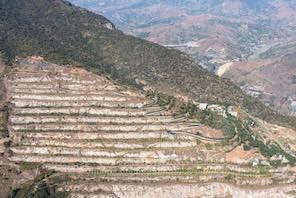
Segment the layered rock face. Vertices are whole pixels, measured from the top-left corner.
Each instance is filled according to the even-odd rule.
[[[96,75],[79,68],[63,67],[38,60],[32,59],[22,61],[10,71],[5,80],[7,100],[10,104],[9,109],[8,130],[12,143],[10,147],[12,154],[9,160],[19,163],[41,163],[44,168],[56,170],[66,175],[71,179],[59,184],[59,190],[68,192],[70,197],[207,197],[223,196],[260,197],[265,194],[269,197],[292,197],[295,189],[293,173],[285,175],[276,175],[275,171],[260,178],[263,173],[248,166],[240,166],[240,164],[225,164],[225,150],[229,148],[214,149],[215,145],[223,141],[223,132],[216,130],[207,131],[205,127],[182,116],[175,117],[172,113],[154,104],[138,92],[129,90],[116,85],[104,77]],[[238,177],[231,182],[241,186],[235,187],[229,184],[224,184],[227,176],[230,180],[234,175]],[[265,185],[274,184],[274,180],[278,183],[278,187],[265,189]],[[260,185],[256,190],[247,189],[244,185]],[[291,180],[280,180],[286,177]]]

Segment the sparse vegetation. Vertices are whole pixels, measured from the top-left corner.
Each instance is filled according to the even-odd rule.
[[[166,107],[168,109],[174,108],[176,105],[176,98],[172,96],[166,95],[168,94],[161,93],[154,91],[147,91],[146,93],[146,97],[147,97],[155,101],[158,105]]]
[[[42,170],[40,174],[33,182],[25,184],[22,187],[14,189],[11,192],[8,196],[8,198],[65,198],[67,197],[67,193],[57,191],[56,186],[57,188],[57,183],[51,182],[46,179],[53,174],[53,172],[44,170]]]
[[[20,162],[20,170],[22,171],[31,170],[35,170],[41,168],[42,165],[39,163],[24,162]]]
[[[158,105],[168,107],[166,108],[174,110],[176,114],[182,114],[191,119],[197,120],[199,122],[204,125],[211,127],[211,128],[220,129],[224,132],[226,139],[230,139],[234,137],[236,133],[233,121],[237,119],[229,115],[226,118],[212,111],[208,110],[201,110],[197,108],[197,106],[190,102],[185,102],[172,96],[168,96],[167,94],[155,92],[156,91],[149,91],[146,95],[148,98],[153,99]]]
[[[244,150],[248,150],[251,148],[258,148],[262,155],[268,158],[270,158],[276,155],[278,156],[281,155],[285,157],[289,160],[290,164],[295,164],[296,162],[296,158],[295,158],[286,152],[281,148],[277,145],[273,143],[264,143],[263,140],[254,133],[252,131],[247,123],[251,121],[247,120],[245,123],[238,121],[235,122],[238,133],[239,140],[244,146],[243,145]]]
[[[153,97],[157,96],[158,100],[156,101],[162,101],[158,104],[164,106],[171,103],[169,101],[174,101],[173,106],[169,106],[179,113],[188,115],[188,117],[197,119],[199,122],[212,128],[219,129],[223,130],[225,137],[226,141],[232,138],[237,134],[240,142],[242,144],[245,151],[249,150],[252,148],[258,148],[263,156],[270,158],[276,155],[281,155],[287,158],[291,164],[296,164],[296,158],[295,158],[283,150],[280,146],[273,144],[269,145],[265,143],[254,133],[250,127],[251,125],[252,127],[256,126],[256,122],[249,118],[244,121],[241,121],[234,117],[228,114],[226,118],[216,113],[209,110],[199,110],[194,104],[177,101],[174,97],[170,97],[165,94],[161,94],[154,92],[154,94],[149,93],[147,97]],[[175,105],[178,104],[178,106]]]

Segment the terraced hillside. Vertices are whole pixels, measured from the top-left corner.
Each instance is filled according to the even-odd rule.
[[[197,144],[197,140],[214,143],[224,140],[222,131],[206,130],[198,122],[191,122],[182,117],[176,118],[169,112],[160,107],[153,105],[152,101],[147,101],[144,96],[139,93],[124,90],[102,77],[93,75],[81,69],[65,68],[40,62],[36,63],[21,61],[21,67],[16,68],[7,79],[7,89],[8,99],[11,103],[11,109],[9,113],[9,127],[10,133],[13,137],[13,145],[11,149],[14,154],[11,160],[16,161],[36,162],[47,163],[46,167],[51,167],[57,170],[72,168],[83,169],[78,167],[77,162],[88,166],[83,171],[95,169],[111,169],[115,166],[124,164],[128,167],[134,164],[160,164],[169,163],[178,165],[188,162],[196,162],[200,157],[195,154]],[[155,166],[150,167],[157,170]]]
[[[148,100],[142,93],[116,85],[106,78],[89,72],[81,68],[63,67],[45,62],[39,58],[22,59],[10,69],[5,78],[6,100],[9,104],[8,130],[11,141],[9,149],[11,153],[9,160],[22,166],[33,167],[41,166],[46,169],[59,171],[52,179],[60,192],[65,192],[71,197],[149,197],[158,195],[162,197],[189,197],[193,195],[211,197],[218,195],[224,197],[230,195],[235,196],[241,194],[248,196],[260,197],[264,193],[276,198],[278,193],[284,197],[294,194],[296,171],[290,167],[283,167],[276,169],[254,167],[250,165],[255,158],[264,160],[263,156],[253,151],[245,152],[230,144],[223,144],[223,132],[203,125],[195,120],[190,120],[184,116],[178,115],[155,104],[152,100]],[[257,185],[256,190],[250,191],[246,190],[247,185]],[[246,154],[243,160],[236,160]],[[275,183],[276,187],[266,188]],[[235,152],[240,152],[241,156],[237,156]]]

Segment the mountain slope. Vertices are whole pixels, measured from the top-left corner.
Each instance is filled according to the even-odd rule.
[[[149,0],[135,0],[131,1],[119,0],[115,1],[93,0],[71,0],[71,2],[107,16],[121,29],[127,33],[141,37],[150,41],[181,50],[189,54],[195,59],[204,67],[213,72],[224,77],[228,77],[239,85],[243,84],[247,84],[252,87],[258,87],[257,79],[253,78],[251,73],[247,78],[240,72],[236,72],[244,66],[243,70],[249,70],[255,66],[257,62],[263,62],[262,57],[258,57],[259,54],[278,44],[282,45],[286,43],[295,42],[296,22],[296,1],[288,0],[199,0],[186,0],[182,1],[170,0],[163,1]],[[280,60],[276,63],[278,72],[274,72],[273,76],[268,76],[263,73],[259,74],[264,82],[268,82],[277,85],[270,89],[278,89],[279,90],[275,92],[267,90],[265,96],[258,98],[267,105],[280,112],[289,115],[295,115],[294,105],[295,97],[293,95],[294,91],[287,94],[288,90],[294,90],[293,84],[284,82],[282,86],[288,89],[277,88],[278,79],[282,78],[282,73],[286,72],[289,55],[284,60]],[[222,75],[228,70],[235,75]],[[272,67],[265,66],[266,70],[273,70]],[[253,59],[257,56],[256,60],[248,61],[249,57]],[[264,88],[264,83],[258,85]],[[272,55],[277,56],[275,51]],[[285,98],[290,98],[288,102]],[[287,55],[288,52],[282,51]],[[289,74],[286,78],[290,78]],[[245,79],[243,83],[241,79]],[[289,46],[286,46],[290,51]]]
[[[9,57],[15,55],[25,56],[32,55],[40,55],[51,61],[65,64],[82,65],[95,72],[102,73],[108,75],[122,83],[128,84],[132,84],[139,87],[143,84],[135,83],[142,80],[161,91],[171,94],[181,94],[189,97],[194,100],[228,104],[242,106],[254,115],[272,121],[280,120],[295,126],[294,124],[295,120],[277,115],[269,109],[256,100],[246,95],[237,87],[229,81],[220,78],[207,72],[191,60],[187,55],[175,50],[170,50],[164,47],[131,36],[127,36],[121,32],[114,29],[113,25],[105,18],[74,6],[66,2],[59,0],[33,0],[29,1],[21,0],[2,0],[0,9],[3,14],[0,15],[1,37],[0,43],[1,49]]]

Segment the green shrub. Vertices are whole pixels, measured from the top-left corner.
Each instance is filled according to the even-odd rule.
[[[244,151],[248,151],[252,149],[251,148],[248,144],[244,144],[243,147]]]

